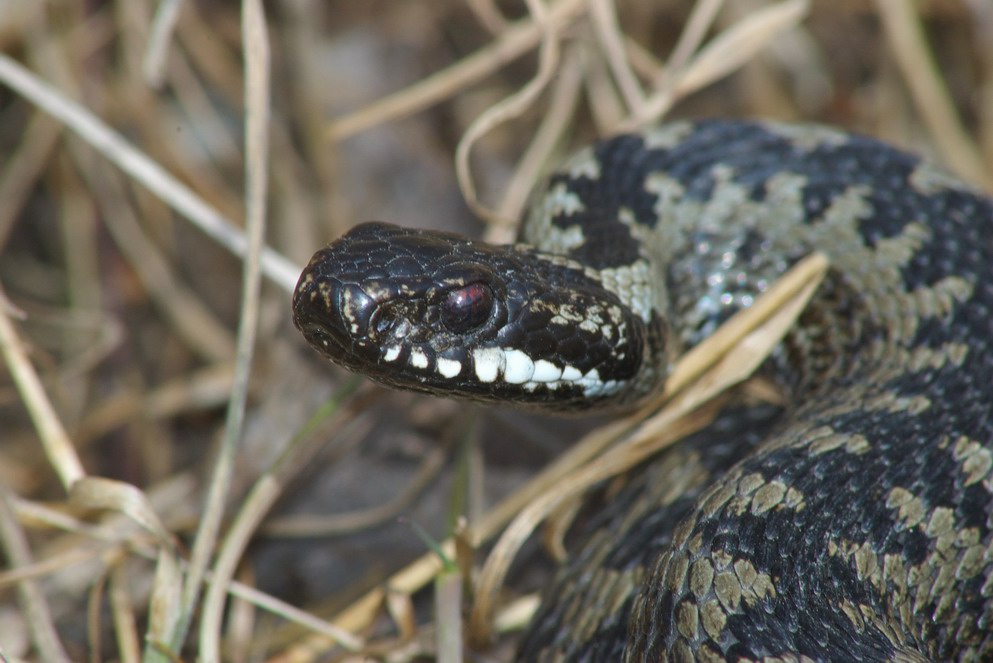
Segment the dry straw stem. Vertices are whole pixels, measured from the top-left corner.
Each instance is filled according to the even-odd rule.
[[[596,135],[608,135],[618,127],[629,114],[627,109],[614,82],[607,63],[594,53],[589,53],[584,73],[584,99],[596,130]],[[631,46],[634,42],[628,40],[628,51],[634,50]]]
[[[86,475],[73,445],[42,385],[41,380],[27,356],[26,347],[17,332],[10,315],[19,313],[9,301],[0,284],[0,351],[34,425],[49,462],[58,475],[64,489],[68,491],[75,483]]]
[[[513,24],[491,44],[447,68],[412,85],[331,123],[327,130],[328,138],[333,141],[340,141],[381,124],[418,112],[455,95],[466,87],[494,73],[508,63],[530,51],[541,42],[546,28],[532,20],[525,20]],[[569,25],[584,12],[586,0],[557,0],[542,11],[546,23],[563,28]]]
[[[535,131],[528,147],[520,159],[506,188],[501,202],[496,212],[497,223],[491,224],[487,231],[486,241],[506,243],[513,239],[513,224],[502,223],[502,220],[520,218],[532,190],[542,174],[542,170],[558,144],[569,127],[577,105],[582,82],[584,53],[578,48],[569,48],[565,55],[553,81],[550,101],[541,122]]]
[[[497,35],[504,31],[507,27],[507,21],[493,0],[466,0],[466,4],[475,15],[480,24],[492,34]]]
[[[605,57],[610,66],[617,85],[629,109],[641,108],[645,99],[644,94],[629,61],[626,56],[624,43],[625,39],[618,22],[614,2],[610,0],[590,0],[590,14],[591,22],[601,45]]]
[[[309,630],[319,634],[331,642],[338,642],[343,647],[350,650],[359,649],[362,645],[362,640],[324,620],[240,582],[232,582],[228,588],[229,593],[234,597],[250,602],[259,608],[293,622]]]
[[[167,419],[183,412],[211,409],[226,402],[231,390],[233,369],[229,361],[225,361],[195,370],[167,382],[139,396],[132,393],[126,393],[109,399],[89,412],[74,432],[77,443],[81,445],[123,425],[139,414],[150,420]]]
[[[124,482],[96,477],[86,477],[76,482],[70,489],[70,500],[73,505],[83,509],[112,510],[122,513],[153,535],[164,549],[173,549],[173,541],[168,531],[162,523],[144,492],[132,485]]]
[[[368,509],[328,516],[288,516],[267,521],[260,531],[264,536],[284,537],[305,537],[309,538],[339,536],[364,530],[387,522],[399,516],[421,492],[433,483],[445,466],[449,453],[439,448],[429,452],[414,475],[413,479],[388,502]]]
[[[172,265],[149,236],[139,220],[139,213],[132,204],[122,177],[113,171],[85,168],[91,159],[91,152],[77,142],[70,142],[68,147],[85,179],[93,191],[98,192],[95,203],[103,213],[103,222],[117,246],[138,275],[150,297],[175,331],[188,346],[208,361],[228,361],[234,352],[234,343],[227,329],[190,289],[178,278]]]
[[[257,627],[258,610],[252,603],[231,596],[224,636],[225,648],[225,660],[235,663],[246,663],[252,660],[253,649],[259,645],[254,635]],[[247,582],[255,582],[256,572],[250,565],[242,565],[239,569],[239,575]]]
[[[167,58],[172,38],[184,0],[161,0],[157,8],[149,36],[142,65],[144,76],[151,87],[158,89],[164,81]]]
[[[261,285],[261,260],[266,226],[265,219],[267,201],[270,106],[270,55],[265,16],[260,0],[245,0],[242,4],[242,41],[245,60],[246,100],[246,177],[245,188],[248,244],[243,267],[243,280],[233,388],[228,406],[221,446],[211,478],[203,520],[197,534],[183,591],[180,622],[174,632],[171,644],[175,651],[179,651],[186,636],[186,627],[195,609],[203,577],[216,545],[232,478],[235,460],[242,432],[258,322]],[[220,662],[220,633],[227,588],[255,523],[245,518],[245,529],[230,531],[227,545],[220,551],[214,567],[214,574],[204,600],[199,635],[199,658],[207,663]]]
[[[751,60],[757,52],[768,45],[777,35],[798,25],[809,11],[809,0],[787,0],[751,13],[719,34],[688,60],[684,68],[667,70],[660,82],[660,86],[633,114],[622,127],[628,129],[657,121],[672,105],[675,101],[723,77]],[[698,33],[694,33],[676,47],[681,57],[699,38]],[[702,16],[700,24],[710,17],[709,7],[699,6]]]
[[[65,547],[65,552],[47,555],[41,560],[0,573],[0,589],[19,582],[41,578],[75,565],[96,559],[119,558],[126,552],[157,562],[149,610],[150,622],[147,635],[151,643],[162,643],[175,620],[184,563],[161,546],[151,547],[121,529],[121,522],[112,518],[98,527],[79,521],[51,508],[14,498],[13,507],[19,521],[38,524],[79,534],[85,538],[83,543]],[[362,643],[351,635],[333,627],[324,620],[239,582],[231,582],[228,587],[230,594],[255,606],[337,642],[349,649],[358,649]],[[175,485],[168,488],[168,492],[188,495],[192,489],[192,480],[188,477],[183,481],[170,481]],[[152,495],[153,501],[161,508],[169,510],[169,505]],[[252,512],[252,500],[248,499],[244,509]],[[174,497],[167,497],[166,501],[176,501]],[[91,546],[86,541],[100,543]],[[337,428],[340,421],[332,421]]]
[[[640,108],[645,101],[645,95],[627,57],[624,42],[624,35],[617,21],[617,14],[612,0],[590,0],[590,20],[604,54],[623,97],[629,108]]]
[[[993,190],[993,179],[976,146],[961,123],[934,59],[914,4],[905,0],[875,0],[887,36],[905,81],[934,141],[950,166],[961,175],[976,184]]]
[[[689,60],[685,67],[664,70],[670,73],[660,79],[660,88],[647,100],[638,83],[611,3],[599,0],[590,3],[590,18],[602,47],[602,53],[625,100],[628,112],[620,128],[629,129],[656,121],[678,99],[726,75],[749,60],[778,34],[797,25],[809,10],[809,0],[790,0],[752,13],[717,36],[709,45],[692,57],[688,53],[697,46],[720,4],[709,0],[698,4],[693,23],[697,28],[678,45],[680,56]],[[458,145],[455,158],[457,178],[466,202],[476,214],[502,229],[510,226],[504,211],[520,211],[523,199],[518,182],[533,181],[542,166],[535,158],[541,154],[549,154],[553,146],[545,136],[535,147],[534,153],[521,163],[529,169],[513,180],[512,196],[496,211],[489,210],[478,201],[469,161],[472,145],[496,126],[520,116],[535,102],[552,77],[561,71],[559,64],[560,37],[566,26],[554,23],[549,15],[543,12],[539,3],[529,2],[535,23],[542,29],[539,54],[539,70],[533,79],[519,91],[486,110],[468,127]]]
[[[204,603],[204,622],[201,627],[202,631],[206,629],[208,610],[216,611],[211,627],[219,631],[224,599],[228,591],[237,564],[263,519],[281,495],[295,473],[316,448],[326,442],[321,437],[308,434],[315,431],[308,425],[304,430],[277,459],[273,466],[257,480],[247,495],[232,522],[219,549],[210,588]],[[343,409],[339,407],[361,383],[357,378],[337,391],[334,400],[326,406],[326,410],[333,410],[336,416],[320,430],[344,431],[348,422],[358,413],[353,409]],[[344,648],[350,651],[358,651],[363,645],[362,641],[343,630],[327,624],[320,631],[329,635]],[[201,647],[200,657],[205,657],[205,650]]]
[[[633,442],[592,470],[585,470],[567,497],[575,496],[582,484],[588,485],[632,466],[658,450],[644,446],[647,439],[654,441],[658,428],[669,424],[732,384],[740,382],[787,330],[826,272],[828,261],[823,255],[815,253],[795,266],[756,301],[754,305],[736,315],[710,337],[682,358],[674,370],[665,393],[677,408],[676,414],[664,411],[642,424],[644,412],[613,422],[589,434],[522,488],[495,507],[473,531],[472,541],[477,547],[495,535],[500,528],[536,501],[561,503],[557,496],[563,481],[624,435],[629,434]],[[436,554],[428,553],[383,582],[394,591],[415,592],[427,585],[443,567]],[[371,624],[383,603],[384,591],[379,587],[369,592],[336,617],[334,624],[351,632],[359,632]],[[307,661],[329,645],[327,640],[312,638],[285,652],[280,662]],[[472,633],[488,633],[492,601],[474,611]],[[477,595],[496,592],[498,568],[488,572],[492,579],[477,586]],[[450,538],[439,545],[446,556],[454,555],[454,541]],[[491,564],[509,564],[510,555],[497,556],[496,551],[490,556],[500,560]],[[535,526],[521,524],[511,537],[520,538],[524,530]],[[692,393],[689,388],[696,383],[704,386]],[[684,431],[693,431],[695,424],[689,421]]]
[[[68,663],[70,660],[61,643],[43,592],[35,580],[25,579],[18,583],[19,596],[30,632],[32,641],[41,660],[51,663]],[[0,547],[12,568],[31,566],[31,553],[26,536],[17,519],[13,506],[14,496],[5,485],[0,484]]]
[[[553,21],[539,0],[526,0],[534,20],[543,33],[540,44],[538,73],[517,92],[490,107],[471,123],[465,131],[456,148],[455,157],[456,174],[464,198],[469,207],[480,217],[492,221],[498,220],[496,215],[479,203],[469,161],[470,152],[474,143],[496,126],[521,115],[528,109],[546,87],[556,72],[559,61],[561,25]]]
[[[494,630],[499,633],[509,632],[523,629],[531,620],[540,605],[541,597],[536,593],[519,597],[508,602],[499,612],[494,621]]]
[[[418,633],[415,611],[410,594],[388,591],[385,597],[385,607],[392,621],[396,626],[399,636],[402,641],[412,640]]]
[[[109,160],[213,239],[237,256],[244,258],[248,249],[248,241],[243,231],[158,164],[83,107],[37,77],[6,54],[0,53],[0,81],[65,125]],[[261,255],[261,266],[264,274],[287,292],[292,292],[301,268],[266,246]]]
[[[37,181],[47,164],[61,132],[60,126],[42,113],[36,113],[27,126],[20,144],[11,154],[7,155],[6,163],[0,172],[0,246],[5,246],[9,235],[33,188],[33,184]]]
[[[339,437],[354,436],[351,424],[362,409],[362,403],[351,399],[352,395],[364,382],[356,375],[335,391],[334,398],[323,405],[305,424],[267,470],[259,478],[242,501],[239,511],[232,519],[218,552],[203,610],[205,616],[200,628],[203,633],[213,594],[217,595],[214,620],[219,619],[225,593],[238,597],[337,642],[345,649],[355,651],[363,647],[363,642],[349,633],[298,609],[232,581],[235,568],[248,544],[258,531],[258,526],[295,475],[311,460],[317,449],[326,445],[329,430]],[[210,627],[220,630],[220,622],[215,620]],[[347,408],[341,407],[346,401],[351,405]]]
[[[439,574],[435,580],[434,590],[437,658],[438,663],[461,663],[463,651],[462,632],[462,598],[463,578],[459,572],[451,570],[446,570]]]
[[[118,655],[123,663],[138,663],[140,659],[141,647],[140,643],[142,639],[138,631],[137,624],[131,599],[131,579],[128,574],[128,566],[118,559],[110,575],[109,592],[110,606],[116,637]]]
[[[678,76],[684,70],[694,53],[698,51],[700,46],[714,22],[720,9],[724,4],[724,0],[698,0],[694,5],[690,15],[681,31],[677,42],[670,55],[666,65],[655,74],[653,83],[656,90],[664,90],[669,88],[670,81]]]
[[[87,597],[86,626],[91,651],[103,651],[103,609],[108,579],[108,573],[102,572],[94,582],[92,588]]]
[[[14,567],[0,573],[0,589],[5,589],[24,580],[41,579],[69,568],[102,557],[106,550],[98,547],[87,547],[68,550],[59,554],[47,555],[38,561],[34,561],[27,565]],[[18,521],[26,525],[31,524]],[[21,515],[18,511],[17,516]]]
[[[363,383],[356,377],[343,385],[335,392],[334,399],[325,404],[302,428],[287,447],[255,483],[244,499],[238,512],[232,520],[218,551],[203,609],[204,616],[201,622],[201,658],[219,661],[220,651],[219,636],[224,603],[227,594],[241,597],[248,601],[333,640],[347,650],[356,651],[362,647],[362,641],[345,631],[297,609],[257,592],[248,593],[232,580],[237,564],[261,523],[292,478],[313,455],[317,448],[325,444],[326,437],[315,433],[333,430],[339,435],[347,435],[348,425],[361,408],[361,403],[349,408],[341,407]],[[204,644],[204,635],[211,628],[212,634],[207,636]]]

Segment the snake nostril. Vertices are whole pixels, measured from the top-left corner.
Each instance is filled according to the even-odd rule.
[[[380,306],[371,316],[368,329],[371,336],[378,340],[383,341],[390,339],[400,340],[407,336],[411,328],[411,324],[403,312],[392,306]]]
[[[395,327],[398,321],[395,315],[391,312],[381,308],[374,312],[370,324],[370,330],[378,336],[386,336]]]

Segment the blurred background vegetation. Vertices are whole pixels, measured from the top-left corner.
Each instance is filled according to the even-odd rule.
[[[288,294],[295,272],[314,250],[359,221],[374,219],[508,240],[531,187],[567,150],[623,128],[667,118],[754,116],[825,123],[879,137],[931,156],[983,188],[993,185],[993,5],[987,0],[839,0],[809,3],[756,0],[286,0],[264,4],[267,37],[244,38],[243,15],[260,5],[212,0],[0,0],[0,301],[4,363],[0,365],[0,650],[7,660],[195,660],[209,637],[218,639],[224,660],[411,660],[435,655],[431,604],[394,579],[391,593],[363,594],[427,551],[410,522],[443,539],[462,515],[470,526],[594,422],[556,420],[474,408],[374,388],[324,364],[292,328]],[[243,270],[256,267],[203,232],[198,214],[241,229],[249,215],[246,165],[268,174],[266,242],[283,258],[267,265],[257,315],[242,303]],[[239,588],[218,626],[205,617],[199,583],[183,564],[200,544],[205,566],[225,577],[211,556],[228,544]],[[268,53],[271,82],[255,90],[256,122],[268,129],[268,149],[246,157],[246,67],[264,65]],[[505,600],[533,596],[553,566],[544,554],[528,548],[517,563]],[[468,654],[477,660],[507,660],[531,602],[523,601],[523,617],[505,614],[506,632],[491,649]],[[257,328],[250,371],[235,368],[238,325]],[[225,425],[236,443],[227,470],[214,470]],[[143,156],[140,164],[92,125],[111,127]],[[352,636],[323,632],[289,606],[349,629]],[[238,405],[239,375],[248,376],[243,424]],[[247,518],[247,534],[228,535],[234,517]],[[219,536],[197,529],[216,518]],[[284,602],[261,608],[262,596]]]

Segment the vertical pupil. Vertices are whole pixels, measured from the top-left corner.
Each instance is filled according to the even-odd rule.
[[[443,323],[450,329],[454,331],[466,331],[482,325],[489,317],[492,306],[492,294],[489,288],[482,284],[472,284],[449,292],[442,307],[442,315]]]

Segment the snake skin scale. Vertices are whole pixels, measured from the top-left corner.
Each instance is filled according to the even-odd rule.
[[[293,303],[296,324],[314,347],[336,362],[390,385],[452,396],[566,410],[633,403],[661,385],[672,359],[754,298],[814,247],[830,257],[832,267],[813,300],[764,369],[792,396],[784,411],[737,406],[709,427],[642,467],[589,525],[590,535],[552,585],[519,653],[523,661],[993,661],[993,201],[928,163],[875,141],[820,127],[731,121],[672,124],[607,140],[578,154],[553,175],[524,224],[521,244],[498,248],[447,235],[374,224],[360,226],[316,255],[299,280]]]

